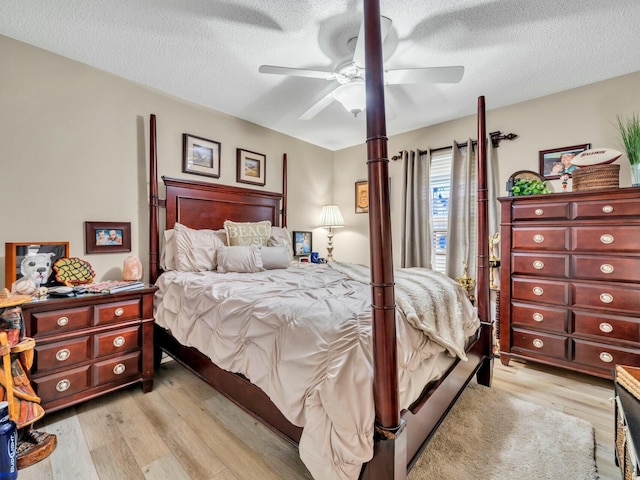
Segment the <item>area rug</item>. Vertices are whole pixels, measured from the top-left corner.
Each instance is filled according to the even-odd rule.
[[[511,480],[516,479],[539,480],[561,479],[566,480],[593,480],[598,478],[595,461],[594,427],[587,421],[519,399],[510,394],[482,386],[473,384],[467,387],[450,413],[435,434],[409,474],[408,480],[459,480],[464,479],[485,480]]]

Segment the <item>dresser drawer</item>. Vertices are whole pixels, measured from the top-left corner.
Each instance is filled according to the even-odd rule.
[[[512,312],[511,319],[512,325],[517,326],[517,325],[530,326],[546,330],[551,330],[563,333],[568,333],[568,325],[569,311],[565,309],[556,308],[523,304],[512,304]]]
[[[569,339],[565,336],[551,334],[547,333],[527,331],[513,328],[511,337],[513,350],[523,350],[550,357],[561,359],[566,359],[567,357]]]
[[[569,250],[569,227],[514,227],[512,230],[512,249],[535,250]]]
[[[545,280],[513,278],[512,283],[512,299],[521,300],[538,303],[551,303],[564,305],[568,305],[569,291],[569,284],[565,282]]]
[[[569,278],[569,266],[570,264],[568,255],[539,254],[540,253],[513,253],[511,262],[512,268],[512,273],[521,274]]]
[[[606,253],[613,252],[640,252],[640,246],[638,240],[640,237],[640,226],[583,226],[579,227],[572,227],[571,231],[572,245],[572,250],[577,251],[593,251]]]
[[[45,312],[32,313],[32,327],[31,336],[37,339],[42,336],[63,333],[88,327],[92,325],[92,310],[89,305],[84,307],[56,310]]]
[[[640,288],[628,286],[628,287],[608,283],[596,284],[592,284],[572,283],[573,295],[573,305],[580,307],[596,307],[614,310],[626,311],[636,313],[640,312]]]
[[[588,365],[613,371],[616,364],[635,366],[640,366],[640,356],[637,349],[630,348],[616,347],[605,344],[574,339],[574,361]]]
[[[640,202],[636,199],[626,199],[622,200],[608,200],[586,201],[573,204],[574,219],[585,219],[596,218],[600,220],[605,220],[608,218],[633,217],[640,218]]]
[[[640,343],[640,319],[636,318],[628,317],[605,315],[598,315],[588,312],[574,311],[574,333],[585,335],[597,336],[603,339],[615,339],[638,343]]]
[[[93,370],[93,386],[101,385],[117,381],[123,381],[128,378],[135,376],[139,376],[141,371],[140,362],[140,352],[135,352],[130,354],[107,360],[97,362],[92,366]]]
[[[140,342],[139,338],[140,326],[136,326],[130,328],[98,334],[95,335],[94,345],[95,351],[95,357],[99,357],[116,353],[120,353],[135,350],[140,348]]]
[[[640,257],[603,256],[587,255],[572,255],[572,271],[575,279],[576,278],[611,281],[617,281],[640,282]]]
[[[548,203],[514,204],[512,208],[512,220],[537,220],[562,219],[569,219],[570,207],[569,202],[552,202]]]
[[[35,389],[43,404],[68,396],[81,392],[89,388],[90,380],[90,364],[84,366],[35,379],[32,379]]]
[[[91,337],[87,336],[82,336],[71,340],[51,343],[36,343],[35,350],[35,360],[32,371],[34,373],[61,368],[65,368],[91,359],[91,352],[90,345]]]
[[[96,311],[97,324],[106,324],[119,321],[133,320],[141,318],[141,304],[140,299],[135,299],[131,300],[97,305],[94,307]]]

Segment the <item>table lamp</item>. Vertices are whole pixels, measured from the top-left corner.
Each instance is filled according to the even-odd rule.
[[[321,211],[319,224],[323,227],[328,228],[329,232],[328,233],[327,261],[332,261],[333,243],[332,244],[333,233],[332,229],[345,226],[344,220],[338,206],[334,204],[323,206]]]

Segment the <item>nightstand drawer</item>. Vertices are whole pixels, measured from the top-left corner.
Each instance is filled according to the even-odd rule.
[[[51,375],[35,379],[32,379],[37,393],[41,398],[41,403],[43,404],[81,392],[89,388],[90,380],[90,364],[77,368]]]
[[[517,329],[513,329],[512,334],[512,345],[514,351],[521,350],[526,350],[541,355],[562,359],[567,359],[568,338],[564,336],[550,334],[539,332],[525,331]]]
[[[32,330],[30,335],[36,339],[44,335],[49,335],[63,333],[88,327],[92,325],[92,309],[89,305],[84,307],[56,310],[48,312],[39,312],[33,313]]]
[[[632,366],[640,366],[640,357],[637,349],[630,348],[618,347],[575,339],[574,342],[574,361],[588,365],[613,371],[616,364],[622,364]]]
[[[103,304],[95,305],[95,313],[98,325],[122,321],[140,319],[141,317],[141,308],[140,299],[136,299],[132,300]]]
[[[95,335],[94,345],[95,351],[95,357],[99,357],[116,353],[121,353],[138,349],[140,348],[139,334],[140,330],[140,326],[136,326],[130,328],[98,334]]]
[[[567,328],[569,315],[569,311],[565,309],[523,304],[517,304],[512,305],[512,318],[511,316],[512,325],[524,325],[546,330],[553,330],[562,333],[567,333]]]
[[[92,337],[86,336],[82,336],[71,340],[51,343],[36,343],[35,350],[35,360],[32,371],[34,373],[61,368],[65,368],[91,359],[90,341]]]
[[[139,376],[141,371],[140,362],[140,351],[134,353],[108,360],[97,362],[93,365],[93,386],[96,386],[116,381],[121,382],[128,377]]]

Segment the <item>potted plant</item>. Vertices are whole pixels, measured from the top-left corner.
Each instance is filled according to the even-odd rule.
[[[619,116],[617,117],[619,130],[625,149],[628,159],[631,165],[632,182],[632,186],[640,186],[640,116],[636,113],[635,113],[626,119],[623,119]]]
[[[537,179],[521,178],[516,180],[511,188],[511,194],[514,196],[519,196],[551,193],[551,192],[546,185],[546,181],[544,181]]]

